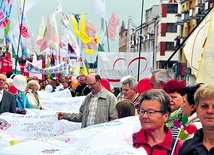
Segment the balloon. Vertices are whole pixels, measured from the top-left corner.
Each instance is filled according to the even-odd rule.
[[[33,79],[38,80],[38,77],[34,75],[33,78]]]
[[[53,89],[54,88],[50,85],[47,85],[45,88],[45,92],[47,93],[51,93]]]
[[[184,126],[184,130],[186,130],[188,134],[192,134],[196,132],[197,130],[196,126],[194,125],[196,124],[191,124],[193,123],[190,124],[186,126]]]
[[[71,87],[74,89],[79,85],[78,80],[73,80],[71,84]]]
[[[10,92],[14,94],[16,94],[18,90],[16,88],[13,83],[14,82],[9,82],[10,86],[9,88],[9,92]],[[11,80],[12,80],[12,79],[11,78]]]
[[[179,138],[182,140],[185,140],[188,136],[188,135],[184,130],[184,128],[182,128],[180,132]]]
[[[105,86],[103,87],[109,91],[110,91],[110,85],[109,81],[105,78],[101,78],[101,82],[102,86]]]
[[[138,82],[137,89],[139,95],[144,92],[151,89],[150,80],[150,78],[144,78],[142,79]]]
[[[16,75],[13,79],[13,83],[16,88],[21,91],[25,91],[27,84],[26,78],[22,75]]]

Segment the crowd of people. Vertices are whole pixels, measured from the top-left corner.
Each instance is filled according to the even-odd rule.
[[[102,83],[102,79],[99,74],[93,73],[86,75],[80,75],[72,85],[72,81],[69,77],[53,78],[46,78],[42,81],[29,77],[26,89],[26,94],[20,90],[14,95],[8,92],[9,86],[6,75],[0,73],[0,97],[1,103],[0,114],[6,112],[26,114],[25,108],[31,108],[45,110],[40,103],[40,98],[37,92],[44,90],[49,84],[52,88],[51,92],[60,91],[64,89],[70,89],[72,97],[81,96],[86,96],[77,113],[58,112],[58,120],[64,119],[75,122],[81,122],[81,127],[83,128],[97,124],[108,122],[113,120],[131,116],[138,116],[142,128],[137,132],[133,133],[132,137],[133,141],[133,148],[143,147],[150,155],[162,154],[171,155],[183,155],[214,154],[214,136],[211,135],[214,131],[214,84],[204,84],[202,83],[190,86],[186,86],[184,81],[177,80],[171,71],[164,69],[159,69],[152,72],[150,79],[151,89],[138,95],[137,87],[138,83],[135,77],[129,75],[121,79],[121,92],[115,95],[113,90],[107,90]],[[197,132],[189,134],[183,131],[195,125]],[[176,122],[182,126],[177,127]],[[184,118],[187,117],[184,125]]]

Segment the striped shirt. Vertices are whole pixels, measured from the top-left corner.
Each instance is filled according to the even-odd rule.
[[[91,96],[89,107],[89,111],[87,119],[87,126],[90,126],[95,124],[96,113],[98,101],[98,98],[100,94],[103,90],[103,88],[100,92],[95,95],[91,94],[93,93],[90,94]]]

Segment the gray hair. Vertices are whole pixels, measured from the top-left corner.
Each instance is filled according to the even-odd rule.
[[[170,102],[170,98],[168,96],[166,92],[160,89],[152,89],[143,93],[139,96],[139,102],[140,106],[138,107],[140,107],[143,101],[146,100],[158,100],[160,103],[160,110],[161,110],[163,114],[168,113],[170,114],[171,112]]]
[[[137,81],[134,76],[127,75],[129,76],[124,77],[121,79],[122,85],[130,84],[129,85],[129,86],[131,89],[135,89],[137,86]]]
[[[160,85],[161,81],[165,83],[169,81],[170,80],[175,79],[175,77],[171,70],[162,69],[159,69],[155,70],[151,73],[155,75],[155,81],[157,85]]]

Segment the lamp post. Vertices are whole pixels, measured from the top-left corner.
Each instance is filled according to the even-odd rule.
[[[138,76],[137,81],[139,81],[140,71],[140,59],[141,55],[142,43],[142,32],[143,18],[144,4],[144,0],[142,0],[141,16],[141,21],[140,34],[140,42],[139,51],[138,64]]]

